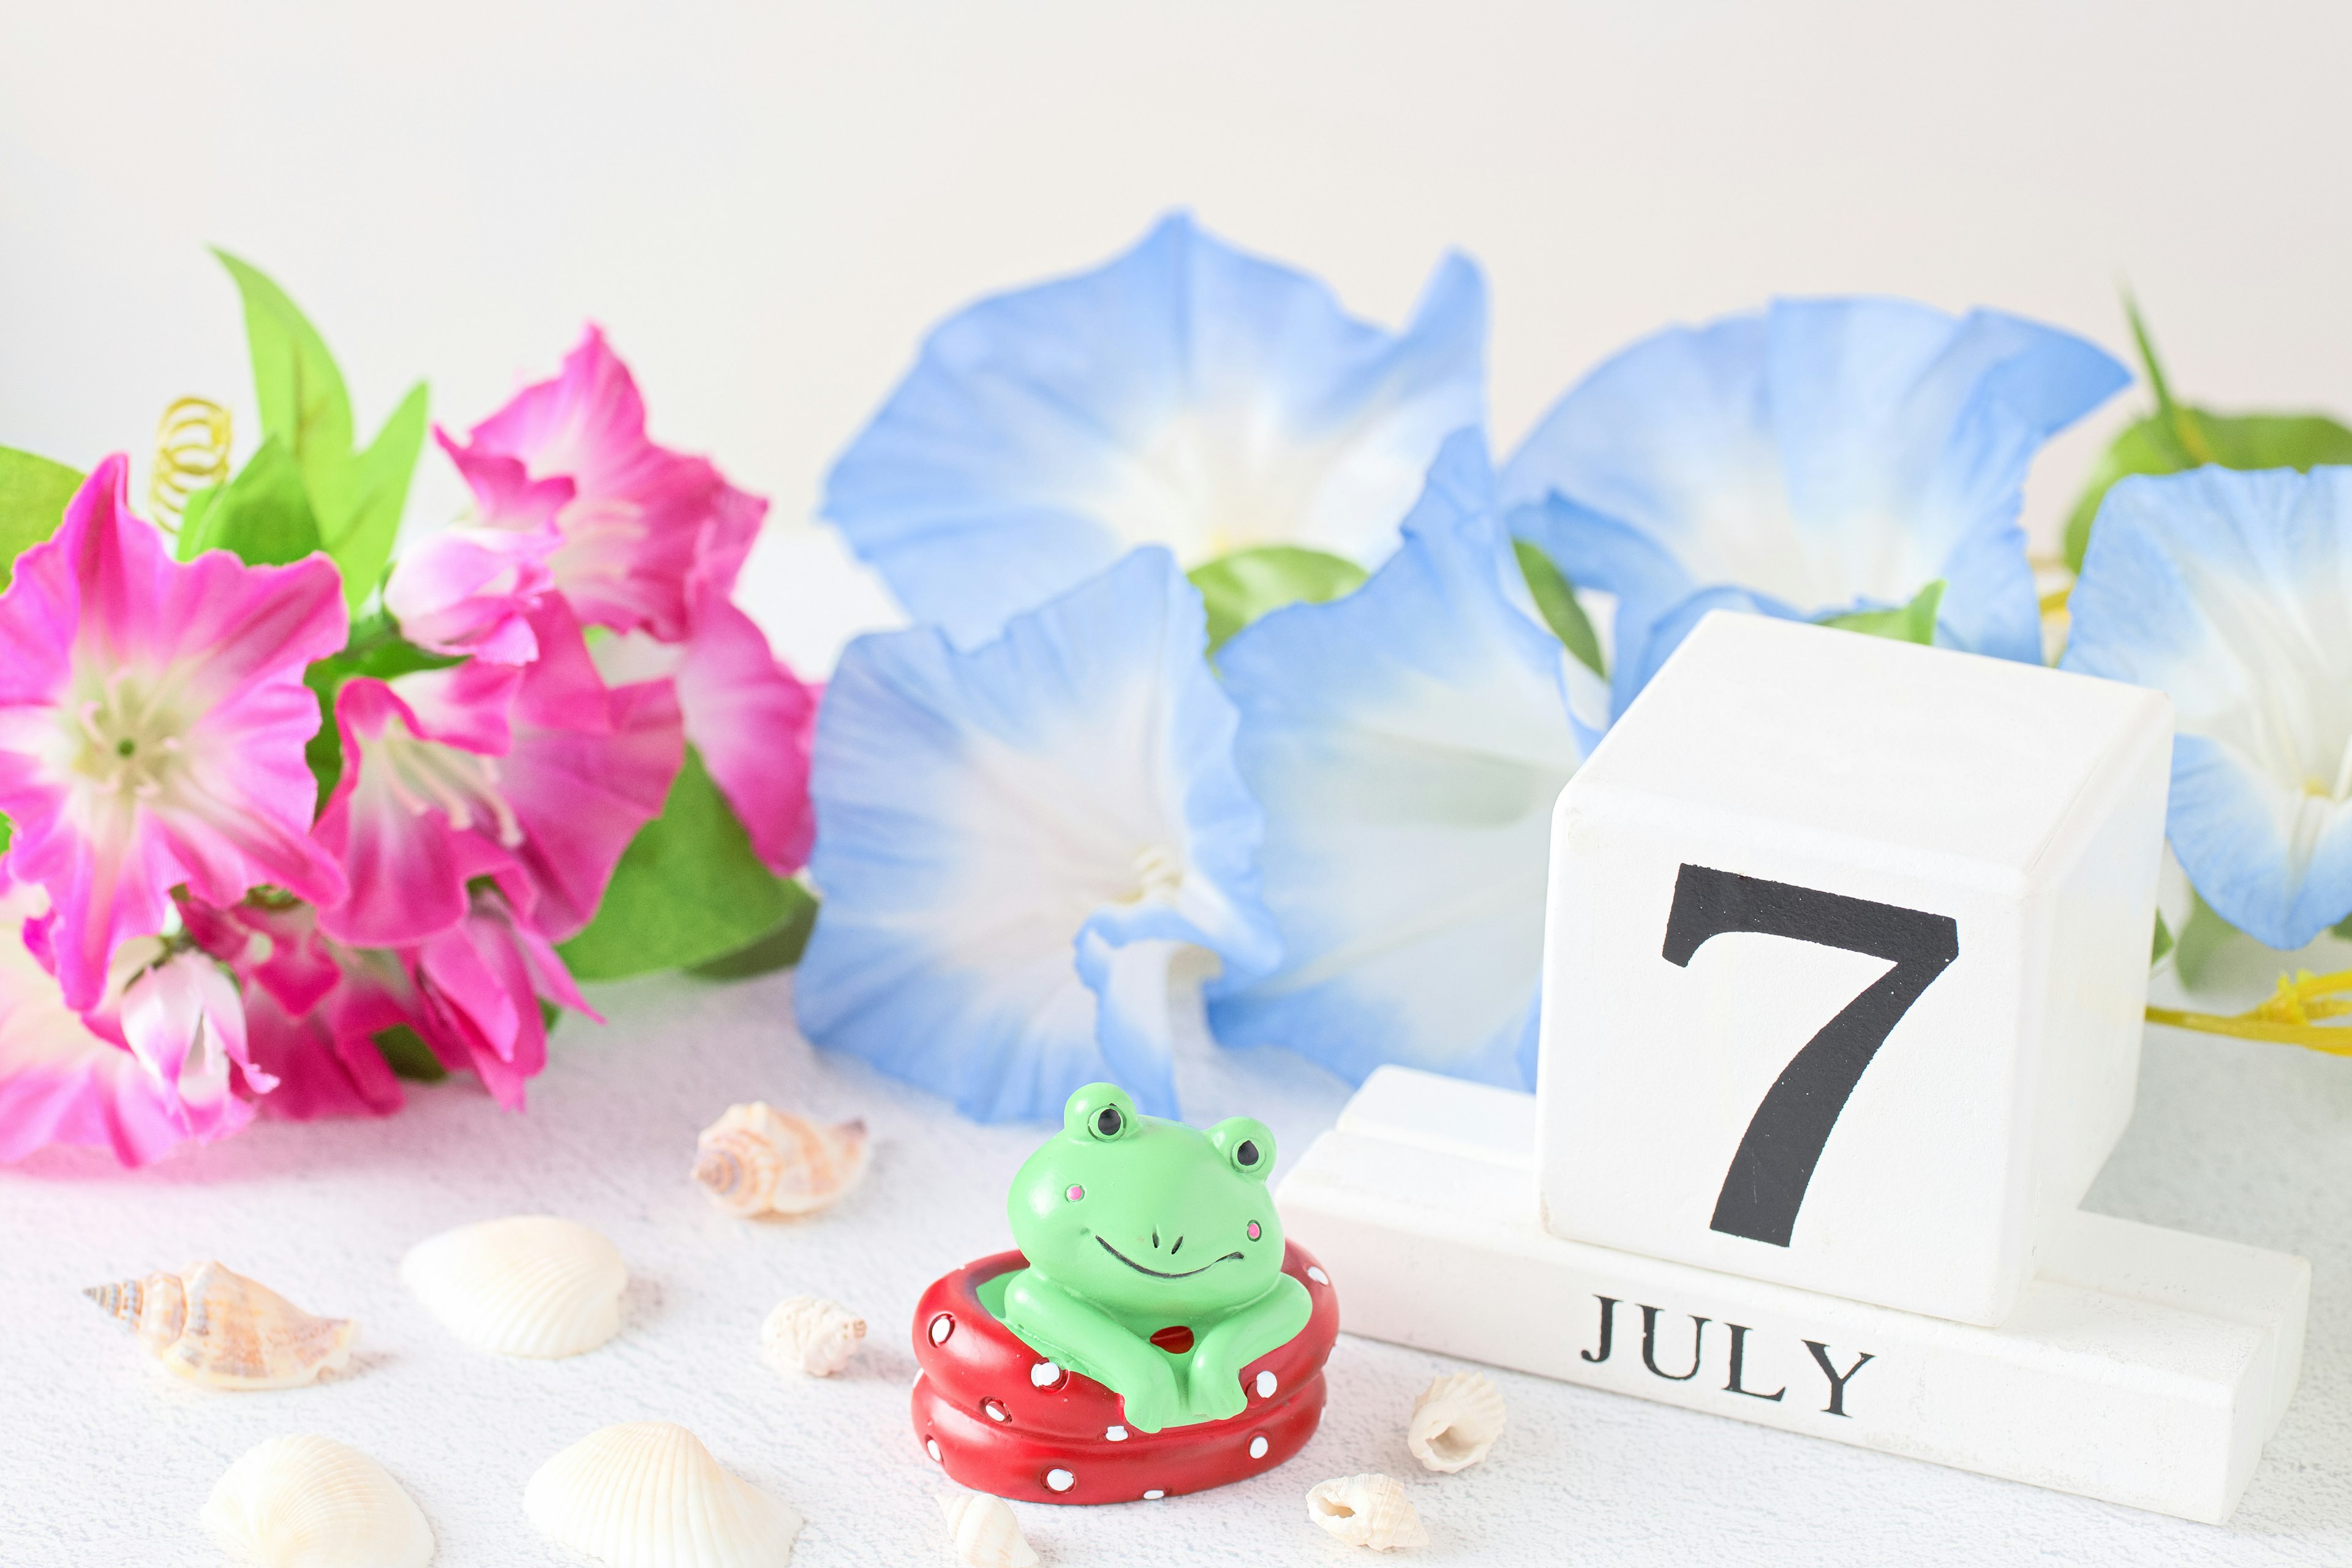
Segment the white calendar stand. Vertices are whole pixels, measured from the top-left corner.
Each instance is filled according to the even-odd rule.
[[[2171,735],[2159,695],[2039,668],[1790,623],[1717,613],[1696,628],[1567,787],[1555,816],[1537,1096],[1388,1068],[1375,1074],[1278,1190],[1286,1227],[1333,1272],[1348,1331],[2215,1523],[2232,1510],[2297,1380],[2310,1277],[2303,1259],[2075,1211],[2131,1111]]]

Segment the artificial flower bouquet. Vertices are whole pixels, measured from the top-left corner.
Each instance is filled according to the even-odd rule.
[[[729,594],[766,510],[704,461],[652,444],[631,375],[593,328],[553,380],[528,387],[463,438],[435,433],[474,495],[468,514],[393,559],[395,534],[426,425],[420,385],[362,450],[338,369],[312,327],[267,277],[224,257],[243,295],[265,440],[239,471],[226,474],[226,416],[167,415],[147,520],[133,514],[126,458],[109,456],[89,473],[0,449],[0,549],[15,562],[0,606],[0,1160],[53,1143],[106,1146],[127,1164],[235,1131],[257,1114],[388,1113],[403,1102],[402,1080],[470,1071],[500,1103],[519,1108],[557,1007],[588,1011],[574,979],[789,954],[805,928],[810,899],[793,880],[812,837],[803,782],[815,695],[778,661]]]
[[[16,835],[0,871],[23,942],[0,941],[0,1158],[53,1142],[108,1143],[127,1160],[230,1131],[255,1112],[385,1111],[407,1075],[468,1069],[509,1104],[545,1058],[544,1005],[584,1008],[572,980],[697,963],[739,973],[791,960],[801,1028],[985,1118],[1051,1118],[1078,1084],[1115,1079],[1150,1112],[1176,1113],[1173,1010],[1198,1005],[1222,1044],[1287,1046],[1349,1079],[1391,1061],[1520,1087],[1530,1084],[1549,807],[1563,784],[1696,621],[1712,609],[1792,617],[2159,687],[2176,705],[2169,892],[2152,940],[2185,980],[2229,942],[2298,950],[2352,915],[2352,430],[2320,416],[2219,415],[2177,403],[2140,334],[2155,408],[2114,442],[2068,524],[2063,560],[2035,561],[2017,521],[2024,476],[2041,445],[2132,380],[2096,345],[2013,316],[1872,299],[1799,300],[1643,339],[1589,373],[1498,465],[1485,436],[1485,288],[1467,259],[1444,261],[1402,333],[1351,320],[1315,279],[1231,249],[1177,216],[1101,269],[982,301],[948,320],[829,475],[822,509],[915,623],[853,641],[817,705],[729,595],[764,509],[702,462],[650,445],[629,376],[593,331],[562,370],[444,448],[474,491],[472,512],[386,563],[425,419],[421,388],[363,453],[326,350],[279,291],[239,264],[267,441],[233,479],[190,494],[174,540],[130,515],[121,458],[80,477],[16,453],[0,459],[0,551],[25,550],[0,608],[0,804]],[[2345,975],[2301,976],[2250,1016],[2151,1010],[2168,1021],[2335,1049]]]

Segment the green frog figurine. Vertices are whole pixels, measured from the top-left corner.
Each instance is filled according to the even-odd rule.
[[[1122,1396],[1127,1423],[1142,1433],[1231,1417],[1247,1407],[1240,1370],[1300,1334],[1311,1315],[1308,1290],[1283,1271],[1284,1237],[1267,1184],[1275,1156],[1273,1135],[1257,1120],[1234,1117],[1205,1131],[1139,1113],[1126,1092],[1098,1082],[1078,1089],[1066,1103],[1063,1129],[1024,1163],[1007,1197],[1011,1227],[1028,1266],[1008,1277],[1003,1293],[1002,1320],[1024,1342],[1061,1367],[1091,1378]]]

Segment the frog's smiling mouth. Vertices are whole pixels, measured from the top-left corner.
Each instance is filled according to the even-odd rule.
[[[1149,1268],[1128,1258],[1098,1234],[1095,1238],[1103,1248],[1120,1262],[1139,1273],[1156,1278],[1172,1280],[1193,1277],[1209,1269],[1224,1261],[1244,1259],[1245,1255],[1239,1251],[1230,1253],[1197,1268],[1181,1273],[1171,1273]]]

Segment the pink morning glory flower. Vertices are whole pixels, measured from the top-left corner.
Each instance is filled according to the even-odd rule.
[[[219,551],[177,563],[154,530],[128,510],[125,459],[120,454],[103,461],[71,500],[56,537],[24,552],[0,604],[0,809],[13,824],[16,875],[47,889],[58,918],[51,938],[66,1004],[83,1011],[100,1003],[113,950],[126,939],[163,931],[173,887],[184,883],[207,902],[232,904],[251,886],[270,884],[329,902],[343,892],[338,867],[308,836],[316,793],[303,747],[319,724],[317,703],[301,680],[305,666],[342,646],[347,623],[338,573],[323,556],[280,567],[251,567]]]
[[[717,786],[746,829],[755,854],[778,876],[789,876],[806,862],[815,832],[808,792],[810,753],[821,687],[802,681],[772,654],[762,631],[708,575],[698,575],[689,589],[689,637],[684,644],[659,642],[645,632],[606,637],[593,649],[597,668],[612,682],[669,679],[674,684],[688,741],[698,750]]]
[[[527,387],[458,443],[443,435],[442,442],[475,492],[478,515],[410,553],[394,574],[385,600],[411,639],[441,651],[508,657],[497,637],[511,628],[489,603],[502,592],[520,605],[549,584],[530,582],[539,563],[584,623],[677,641],[688,634],[688,582],[698,571],[730,589],[765,515],[766,501],[732,488],[709,461],[659,447],[646,435],[644,405],[629,372],[592,325],[556,378]],[[551,485],[569,480],[572,491],[559,499]]]
[[[425,1025],[418,1031],[446,1068],[473,1071],[499,1103],[510,1110],[522,1109],[524,1082],[545,1066],[547,1034],[540,997],[595,1017],[547,939],[512,909],[496,889],[477,891],[463,920],[403,956],[419,994]]]
[[[562,941],[586,925],[628,840],[660,810],[684,753],[677,699],[667,682],[609,689],[598,674],[563,598],[546,597],[528,619],[540,656],[520,669],[478,662],[384,680],[355,678],[341,689],[336,707],[346,766],[316,826],[317,840],[336,858],[350,886],[347,900],[321,907],[320,926],[331,939],[352,946],[410,948],[446,934],[469,917],[468,883],[487,876],[548,941]]]
[[[20,932],[46,926],[49,899],[38,885],[16,880],[8,863],[0,857],[0,1162],[14,1162],[51,1144],[106,1147],[125,1165],[143,1165],[185,1142],[208,1142],[237,1131],[255,1114],[250,1097],[272,1089],[275,1079],[249,1058],[238,992],[208,956],[186,951],[162,962],[163,946],[150,937],[123,943],[100,1006],[87,1018],[68,1005],[60,986]]]

